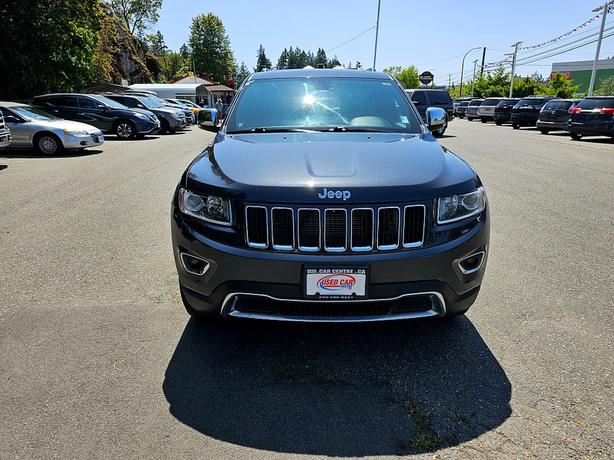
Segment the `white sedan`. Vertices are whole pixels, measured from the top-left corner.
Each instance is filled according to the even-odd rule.
[[[99,129],[87,124],[58,118],[37,107],[30,106],[25,104],[10,102],[0,102],[0,109],[3,113],[6,126],[10,129],[12,140],[10,148],[27,149],[33,148],[44,155],[51,155],[60,153],[64,150],[78,150],[102,145],[104,141],[103,133]]]

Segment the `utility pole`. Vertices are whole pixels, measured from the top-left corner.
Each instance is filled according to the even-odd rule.
[[[523,42],[519,41],[512,45],[510,45],[514,47],[513,59],[512,61],[511,82],[510,86],[509,97],[512,98],[513,96],[513,90],[516,62],[518,50],[519,45]]]
[[[609,1],[604,4],[603,9],[602,18],[599,36],[597,43],[596,52],[593,64],[591,76],[588,93],[588,97],[593,95],[594,86],[596,77],[597,63],[599,58],[600,50],[602,42],[607,13],[611,2]],[[592,11],[594,12],[600,11],[601,7],[599,7],[595,9]]]
[[[476,50],[482,48],[480,47],[476,47],[467,51],[463,57],[461,67],[460,87],[459,94],[460,92],[460,98],[462,98],[463,81],[464,67],[464,62],[466,57],[471,51]]]
[[[479,59],[477,59],[473,61],[474,65],[472,81],[472,86],[471,95],[473,98],[474,94],[474,85],[475,81],[476,67],[478,60]]]
[[[376,64],[377,48],[378,44],[379,24],[380,16],[381,0],[378,0],[377,18],[376,23],[375,45],[374,48],[373,67],[373,71],[377,70],[376,69]]]
[[[482,59],[481,63],[480,74],[480,78],[484,77],[483,76],[484,67],[485,63],[486,47],[483,47]]]
[[[448,85],[448,89],[450,88],[451,84],[451,74],[449,74]]]

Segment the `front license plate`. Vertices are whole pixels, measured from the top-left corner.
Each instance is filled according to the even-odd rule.
[[[326,300],[350,300],[358,298],[364,298],[366,295],[368,270],[365,268],[344,268],[330,267],[328,268],[306,268],[304,277],[305,293],[305,297]]]

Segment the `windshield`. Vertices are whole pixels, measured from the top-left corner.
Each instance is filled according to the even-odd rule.
[[[520,100],[517,104],[518,107],[529,106],[539,106],[543,105],[546,101],[544,99],[538,98],[532,98],[530,99],[524,99]]]
[[[496,98],[488,98],[490,99],[485,99],[483,103],[480,105],[487,106],[493,106],[497,105],[500,101],[500,99]]]
[[[150,109],[163,108],[161,107],[165,107],[153,98],[151,97],[138,97],[138,100],[146,107]]]
[[[53,120],[60,119],[52,115],[39,108],[30,106],[21,106],[17,107],[11,107],[10,110],[22,118],[29,121]]]
[[[478,106],[482,104],[483,100],[473,100],[467,105],[470,106]]]
[[[96,99],[98,101],[113,109],[127,109],[127,107],[113,100],[103,96],[97,95],[92,95],[92,97]]]
[[[420,133],[419,123],[403,93],[393,81],[385,79],[322,77],[310,78],[289,78],[254,80],[246,84],[228,120],[227,133],[248,132],[252,131],[315,130],[405,132]]]

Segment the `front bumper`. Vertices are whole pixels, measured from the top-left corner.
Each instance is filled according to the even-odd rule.
[[[62,139],[62,143],[65,148],[70,150],[75,149],[79,149],[99,146],[104,144],[104,136],[102,132],[98,131],[99,132],[90,133],[86,136],[68,134],[64,134]]]
[[[11,135],[9,130],[5,128],[1,129],[0,130],[0,149],[8,147],[11,144],[12,140]]]
[[[386,253],[332,255],[262,251],[226,245],[210,239],[196,231],[177,209],[173,209],[171,224],[174,255],[182,294],[191,307],[198,312],[254,318],[299,321],[370,321],[451,315],[465,311],[477,298],[486,266],[489,237],[488,207],[473,228],[457,239],[437,246]],[[305,266],[330,267],[369,267],[368,297],[360,300],[346,301],[323,301],[306,299],[304,295],[303,275]],[[209,264],[203,275],[193,274],[187,271],[181,259],[182,253],[200,258]],[[464,274],[458,264],[463,258],[483,250],[483,258],[477,270]]]
[[[160,124],[159,120],[155,122],[147,121],[143,121],[139,120],[136,124],[137,133],[141,135],[147,134],[151,134],[157,132],[160,128]]]

